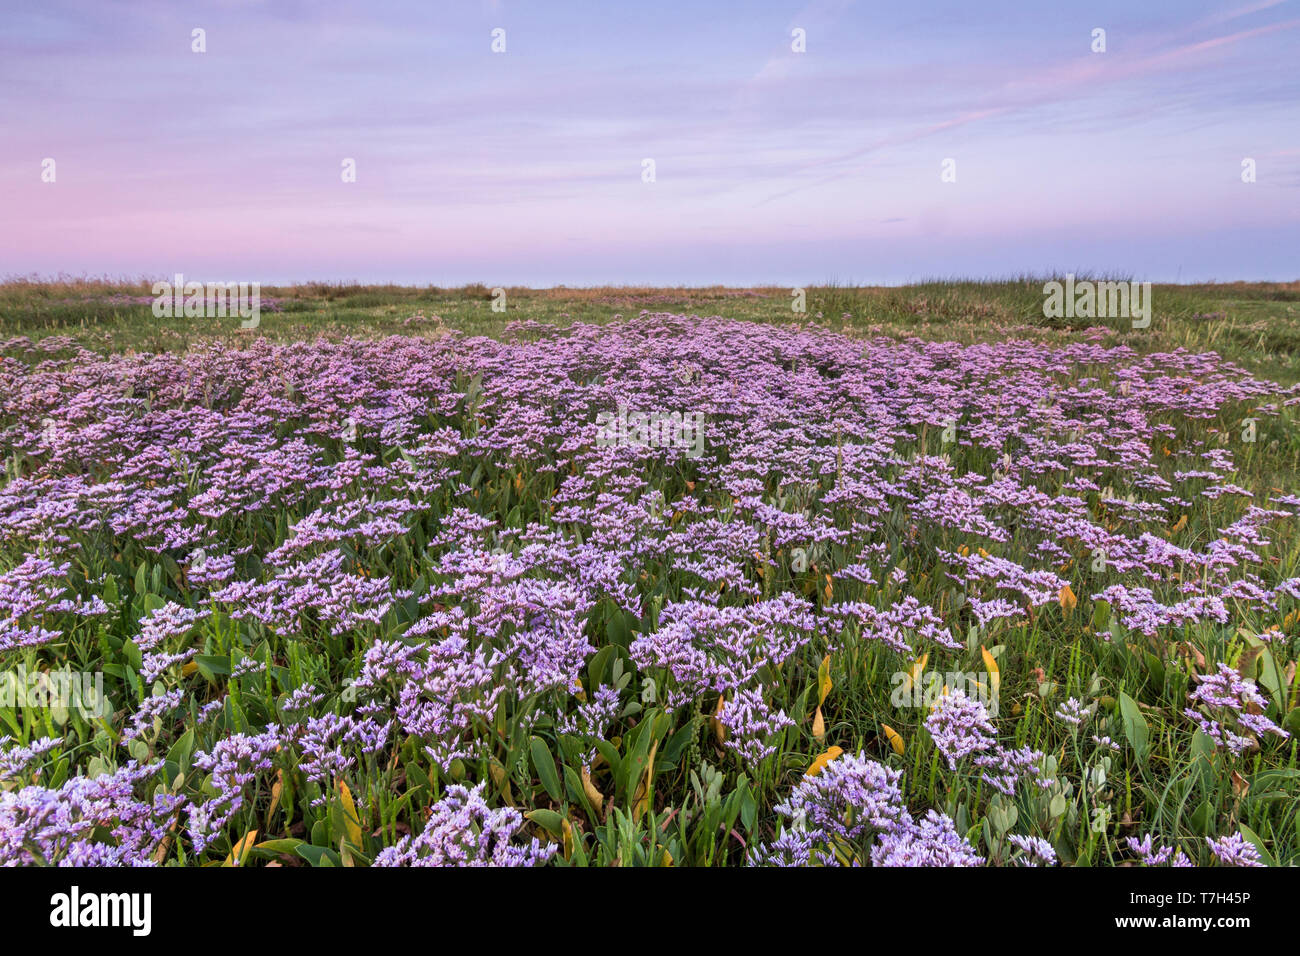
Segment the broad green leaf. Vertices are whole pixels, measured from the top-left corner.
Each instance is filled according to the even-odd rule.
[[[530,751],[534,767],[547,793],[557,803],[564,803],[563,792],[556,769],[554,758],[546,742],[539,737],[534,736],[531,740]]]
[[[526,818],[542,827],[558,839],[564,839],[564,818],[560,813],[547,809],[536,809],[523,814]]]
[[[1122,691],[1119,696],[1119,705],[1126,735],[1140,763],[1146,762],[1149,739],[1149,727],[1136,702]]]

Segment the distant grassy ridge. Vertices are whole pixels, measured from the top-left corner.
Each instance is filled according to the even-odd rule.
[[[175,351],[212,341],[243,341],[259,335],[275,340],[460,333],[499,337],[511,322],[557,324],[610,322],[645,311],[724,316],[758,322],[812,323],[852,334],[902,336],[970,342],[996,341],[1011,337],[1071,341],[1090,328],[1105,327],[1111,331],[1104,341],[1125,344],[1141,352],[1174,350],[1215,351],[1261,375],[1288,384],[1300,381],[1300,283],[1154,284],[1152,326],[1134,330],[1127,319],[1048,319],[1043,317],[1044,283],[1058,276],[1028,276],[991,280],[940,278],[894,287],[824,284],[805,287],[805,313],[792,311],[792,290],[785,286],[660,288],[643,286],[538,289],[505,287],[505,311],[493,311],[493,287],[480,282],[456,288],[318,281],[260,288],[264,308],[256,331],[241,330],[238,319],[155,318],[150,307],[152,279],[64,277],[9,279],[0,283],[0,337],[38,340],[52,335],[72,337],[80,346],[100,351]],[[1122,280],[1126,277],[1077,275],[1081,278]]]

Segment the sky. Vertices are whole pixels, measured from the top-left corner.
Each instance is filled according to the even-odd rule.
[[[657,2],[232,0],[182,3],[103,0],[0,0],[0,275],[174,276],[210,281],[336,281],[509,285],[895,284],[931,278],[1102,272],[1156,282],[1300,279],[1300,0],[1054,0]]]

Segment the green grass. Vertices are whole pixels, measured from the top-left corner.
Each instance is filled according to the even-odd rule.
[[[1259,375],[1288,385],[1300,381],[1300,282],[1154,286],[1151,328],[1136,330],[1125,320],[1051,320],[1043,318],[1043,276],[993,281],[933,280],[897,287],[808,286],[805,314],[794,313],[790,288],[683,288],[505,289],[505,311],[494,311],[492,289],[480,283],[456,289],[319,282],[261,289],[263,300],[280,300],[280,313],[264,309],[256,331],[240,330],[238,319],[154,318],[149,304],[115,305],[112,295],[150,297],[150,284],[144,281],[66,280],[55,282],[12,280],[0,285],[0,336],[25,336],[35,341],[54,335],[70,337],[83,347],[102,352],[172,352],[210,341],[243,342],[260,335],[274,341],[441,334],[446,330],[496,337],[513,321],[531,321],[562,326],[575,322],[602,323],[645,310],[728,317],[766,323],[812,322],[854,334],[904,336],[969,343],[1019,337],[1051,342],[1074,341],[1087,327],[1103,325],[1115,331],[1111,341],[1147,353],[1173,350],[1214,351]]]
[[[771,811],[829,740],[903,767],[909,801],[951,810],[961,832],[983,828],[988,849],[1005,854],[1001,833],[1068,829],[1069,862],[1104,864],[1126,860],[1118,836],[1150,832],[1185,847],[1240,826],[1261,837],[1276,864],[1300,864],[1300,771],[1296,740],[1300,727],[1294,647],[1300,619],[1187,627],[1177,640],[1129,634],[1086,600],[1086,587],[1101,588],[1073,567],[1079,606],[1051,606],[1031,621],[972,633],[965,651],[948,654],[941,667],[991,676],[987,646],[1001,680],[1001,724],[1015,744],[1050,753],[1071,788],[1003,800],[972,779],[958,791],[920,726],[926,712],[892,705],[890,676],[899,662],[876,642],[851,642],[828,658],[823,736],[812,734],[810,719],[820,696],[822,651],[802,656],[780,677],[784,704],[799,725],[761,772],[749,777],[731,757],[699,742],[707,712],[673,724],[641,683],[631,687],[646,711],[603,757],[597,787],[618,809],[603,813],[593,807],[580,780],[581,758],[558,734],[516,739],[512,724],[502,762],[490,769],[493,797],[535,812],[531,822],[561,841],[570,815],[579,828],[570,862],[631,865],[736,863],[743,857],[733,827],[755,840],[770,837]],[[1300,283],[1155,286],[1152,327],[1136,331],[1124,320],[1063,322],[1044,319],[1041,277],[992,282],[930,281],[898,288],[808,287],[806,313],[793,313],[790,289],[507,289],[504,313],[492,310],[492,290],[482,285],[451,289],[315,284],[261,290],[283,310],[263,312],[257,330],[239,330],[239,319],[156,319],[147,305],[115,305],[110,295],[148,296],[148,284],[77,281],[46,284],[12,281],[0,287],[0,338],[7,355],[28,355],[26,343],[60,337],[53,358],[76,346],[105,353],[179,351],[205,344],[390,336],[505,335],[511,323],[605,323],[646,311],[723,316],[763,323],[814,323],[854,335],[908,337],[974,343],[1019,338],[1059,344],[1078,341],[1090,327],[1107,326],[1101,342],[1145,352],[1213,351],[1259,376],[1290,385],[1300,382]],[[253,634],[219,613],[205,624],[201,678],[225,686],[230,708],[251,729],[275,717],[274,699],[305,681],[336,688],[358,665],[355,640],[292,641],[268,631]],[[1232,760],[1189,735],[1182,713],[1198,656],[1209,663],[1251,661],[1258,680],[1291,704],[1282,715],[1295,736],[1285,745]],[[243,829],[335,847],[350,832],[337,798],[317,809],[308,800],[326,795],[288,792],[272,814],[269,794],[259,792]],[[187,599],[182,572],[131,541],[86,574],[133,582],[120,618],[130,622],[165,601]],[[400,768],[367,768],[367,830],[410,820],[440,785],[413,749]],[[543,516],[555,478],[464,463],[464,478],[482,489],[482,514]],[[1238,482],[1253,490],[1294,487],[1300,444],[1287,416],[1273,423],[1257,444],[1236,452]],[[913,541],[898,527],[895,547],[910,575],[906,593],[949,613],[959,596],[934,584],[934,553],[962,546],[961,535],[933,535]],[[397,541],[390,554],[368,556],[402,587],[432,573],[420,541]],[[1203,546],[1234,503],[1199,501],[1172,539],[1182,547]],[[77,666],[131,669],[125,642],[108,653],[86,633],[68,649]],[[1070,696],[1099,704],[1084,734],[1071,734],[1052,714]],[[625,678],[625,655],[601,652],[590,663],[588,689]],[[785,561],[763,587],[817,596],[820,578],[790,572]],[[1272,556],[1278,578],[1299,573],[1300,541],[1288,541]],[[255,533],[263,550],[282,538],[288,525],[312,508],[307,504]],[[605,635],[645,624],[603,608],[592,622]],[[229,662],[244,656],[269,662],[266,674],[228,680]],[[689,496],[684,475],[669,471],[650,478],[671,500]],[[1086,741],[1095,732],[1125,743],[1125,752],[1103,762]],[[1256,634],[1276,623],[1287,636],[1263,656]],[[987,472],[991,464],[958,451],[953,466]],[[920,440],[930,455],[946,452],[935,434]],[[1231,431],[1237,422],[1227,418],[1197,425]],[[1093,829],[1099,807],[1108,813],[1102,830]],[[862,598],[878,603],[883,594],[868,587]],[[639,808],[636,796],[648,789],[654,798]],[[452,424],[470,428],[469,412]],[[831,550],[832,566],[847,559]]]

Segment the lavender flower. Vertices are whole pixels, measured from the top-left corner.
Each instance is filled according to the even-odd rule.
[[[1126,840],[1128,848],[1141,859],[1142,863],[1147,866],[1157,866],[1162,865],[1170,859],[1174,851],[1174,847],[1161,847],[1153,845],[1153,835],[1145,834],[1141,840],[1130,837]]]
[[[1192,708],[1188,708],[1184,711],[1218,747],[1225,747],[1238,756],[1257,744],[1259,737],[1268,732],[1284,738],[1291,735],[1264,716],[1263,711],[1269,703],[1258,691],[1254,681],[1241,677],[1236,671],[1224,664],[1219,664],[1217,673],[1203,676],[1200,685],[1189,696],[1189,701],[1207,710],[1218,719],[1214,719]]]
[[[273,725],[259,735],[234,734],[219,741],[210,752],[199,752],[194,755],[194,767],[211,772],[211,780],[217,796],[189,808],[189,833],[196,852],[202,853],[219,832],[245,806],[245,792],[259,775],[271,770],[274,757],[281,745],[278,728]]]
[[[34,785],[15,790],[0,791],[0,866],[56,865],[61,866],[149,866],[184,798],[161,793],[151,800],[138,797],[137,792],[160,770],[161,764],[141,766],[132,761],[120,769],[93,778],[74,776],[55,789]]]
[[[1062,721],[1075,727],[1079,726],[1086,720],[1090,713],[1090,709],[1074,698],[1070,697],[1056,709],[1055,716]]]
[[[902,773],[877,762],[868,760],[860,753],[856,756],[845,755],[827,764],[816,776],[804,778],[785,801],[776,805],[775,809],[801,827],[825,840],[835,838],[854,843],[870,832],[896,830],[908,820],[899,783]]]
[[[766,702],[758,689],[745,689],[737,691],[731,698],[726,700],[718,714],[718,719],[727,732],[724,746],[751,761],[757,762],[776,752],[776,747],[768,742],[774,735],[795,724],[782,710],[773,710]]]
[[[983,704],[961,691],[953,691],[938,699],[925,724],[938,750],[946,759],[949,769],[955,769],[961,759],[971,754],[989,751],[996,746],[995,729]]]
[[[871,850],[872,865],[879,867],[970,867],[983,865],[984,860],[966,840],[955,831],[953,820],[930,809],[920,823],[881,834],[878,842]]]
[[[30,746],[22,746],[13,742],[13,738],[6,736],[0,738],[0,747],[5,747],[0,752],[0,782],[17,779],[35,763],[40,756],[63,744],[63,738],[53,738],[45,737],[37,739]]]
[[[1239,833],[1235,833],[1228,836],[1216,839],[1206,837],[1206,841],[1211,851],[1221,864],[1228,866],[1243,867],[1260,867],[1264,866],[1257,848]]]
[[[402,837],[396,844],[381,851],[374,861],[374,866],[450,866],[473,867],[498,866],[521,867],[544,865],[559,848],[553,844],[543,845],[535,838],[524,844],[512,842],[512,838],[522,825],[524,817],[513,808],[490,809],[482,797],[484,784],[480,783],[471,790],[461,785],[452,785],[444,798],[433,805],[423,831],[416,837]]]
[[[1015,865],[1027,867],[1048,866],[1056,865],[1057,857],[1054,847],[1047,841],[1036,837],[1013,834],[1008,836],[1008,841],[1022,853],[1012,858]]]

